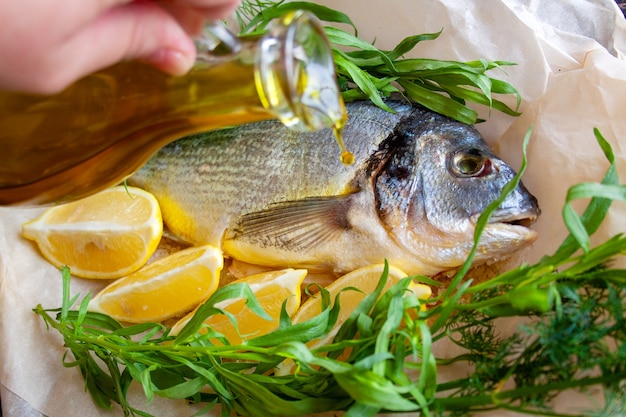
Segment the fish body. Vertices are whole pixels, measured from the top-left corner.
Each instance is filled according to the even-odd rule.
[[[475,128],[400,100],[387,100],[396,113],[386,112],[367,101],[347,103],[348,121],[343,132],[346,147],[355,154],[355,163],[349,166],[341,163],[337,146],[330,131],[306,133],[292,131],[276,121],[267,121],[186,137],[163,148],[128,181],[154,194],[160,203],[165,223],[172,232],[192,244],[211,244],[221,247],[227,256],[256,265],[306,268],[323,271],[346,272],[362,266],[386,260],[410,274],[430,275],[460,266],[470,253],[477,218],[516,173],[494,154]],[[494,214],[482,236],[476,261],[496,260],[528,245],[537,236],[529,227],[539,213],[536,199],[520,184]]]

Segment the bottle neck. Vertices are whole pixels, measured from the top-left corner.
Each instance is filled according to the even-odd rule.
[[[337,83],[332,51],[320,22],[316,17],[307,12],[297,11],[275,20],[270,25],[266,34],[262,36],[236,38],[222,25],[212,23],[206,32],[205,36],[196,42],[199,64],[211,67],[229,67],[234,61],[243,66],[252,65],[254,59],[256,91],[265,109],[273,116],[292,129],[299,131],[313,131],[325,128],[339,129],[345,123],[346,111]]]
[[[292,13],[274,21],[267,34],[260,43],[258,69],[255,73],[259,95],[265,107],[286,126],[299,131],[311,131],[327,128],[339,129],[345,122],[346,112],[337,82],[332,51],[320,22],[311,14],[301,11]]]

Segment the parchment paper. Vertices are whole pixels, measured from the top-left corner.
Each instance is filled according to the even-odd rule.
[[[626,23],[617,6],[610,0],[464,0],[387,0],[325,0],[328,6],[344,11],[353,18],[362,38],[373,41],[382,49],[390,49],[405,36],[445,29],[439,39],[419,45],[413,56],[463,60],[486,59],[518,62],[497,75],[515,85],[523,95],[522,117],[514,118],[493,112],[487,122],[477,126],[486,138],[513,167],[519,166],[521,141],[528,127],[535,126],[528,153],[529,165],[524,182],[539,200],[543,213],[536,226],[540,236],[536,244],[521,257],[531,262],[554,250],[567,234],[560,213],[568,186],[583,181],[600,181],[608,165],[594,139],[592,129],[597,126],[613,146],[621,178],[626,178],[626,124],[624,114],[626,107]],[[122,411],[105,412],[97,409],[84,389],[78,369],[61,367],[61,358],[65,350],[56,333],[46,331],[41,320],[30,310],[38,304],[51,308],[61,306],[61,283],[59,271],[41,258],[33,245],[19,236],[21,224],[37,216],[42,209],[18,209],[0,208],[0,392],[3,415],[7,417],[27,417],[44,415],[52,417],[120,416]],[[136,388],[130,401],[138,407],[159,416],[188,416],[198,411],[182,402],[159,399],[148,405]],[[616,202],[594,241],[600,242],[619,232],[626,232],[626,206]],[[581,414],[596,400],[567,397],[560,400],[562,409]],[[103,282],[75,279],[71,290],[82,294],[102,286]]]

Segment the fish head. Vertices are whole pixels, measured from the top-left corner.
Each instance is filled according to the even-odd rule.
[[[496,156],[475,128],[427,111],[426,117],[409,117],[397,126],[395,131],[386,141],[373,182],[377,213],[393,239],[423,265],[416,269],[436,272],[460,266],[467,258],[474,243],[474,232],[479,217],[489,204],[499,197],[503,189],[516,175],[513,169]],[[475,258],[476,262],[500,259],[528,245],[536,239],[536,232],[529,228],[540,213],[536,198],[520,183],[492,214],[480,238]]]

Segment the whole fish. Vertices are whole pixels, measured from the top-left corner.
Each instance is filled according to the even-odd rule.
[[[348,121],[343,132],[346,147],[354,153],[355,163],[348,166],[341,163],[338,149],[330,131],[298,134],[275,121],[260,122],[183,138],[163,148],[149,162],[130,178],[129,182],[154,194],[160,203],[165,223],[172,232],[192,244],[212,244],[222,248],[226,256],[257,265],[306,268],[323,271],[343,272],[386,260],[408,273],[430,275],[459,266],[465,261],[473,244],[473,233],[479,215],[513,177],[515,172],[493,153],[475,128],[400,100],[390,100],[386,102],[396,113],[385,111],[367,101],[347,103]],[[529,227],[540,213],[536,199],[520,184],[493,215],[481,238],[476,261],[496,260],[526,246],[537,237]]]

